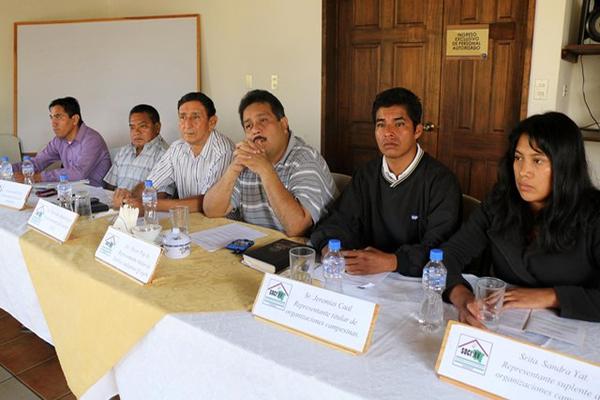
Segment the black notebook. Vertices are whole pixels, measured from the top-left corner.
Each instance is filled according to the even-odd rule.
[[[243,256],[242,262],[248,266],[266,273],[279,273],[289,267],[289,251],[291,248],[303,246],[301,243],[291,241],[287,239],[281,239],[256,249],[252,248],[246,251]]]

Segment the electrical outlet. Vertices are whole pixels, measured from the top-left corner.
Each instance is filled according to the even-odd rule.
[[[278,87],[278,75],[271,75],[271,88],[272,90],[276,90]]]
[[[536,79],[534,85],[534,96],[533,96],[535,100],[546,100],[548,95],[548,80],[544,80]]]
[[[562,96],[565,97],[568,95],[568,86],[566,83],[564,86],[563,84],[562,91]]]
[[[246,74],[245,77],[245,86],[247,89],[251,89],[253,86],[253,78],[252,74]]]

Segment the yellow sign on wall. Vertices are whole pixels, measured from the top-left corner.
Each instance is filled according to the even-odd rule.
[[[489,29],[489,25],[455,25],[447,27],[446,44],[446,56],[449,57],[487,58],[488,52]]]

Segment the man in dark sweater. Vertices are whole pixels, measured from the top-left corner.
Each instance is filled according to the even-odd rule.
[[[461,193],[458,181],[449,169],[423,151],[417,142],[423,131],[421,102],[416,95],[404,88],[392,88],[377,94],[372,109],[376,141],[383,156],[371,161],[356,171],[351,182],[333,206],[330,216],[317,225],[311,237],[312,244],[324,254],[327,250],[328,239],[341,239],[348,274],[369,274],[392,271],[411,276],[421,276],[423,267],[428,260],[429,250],[448,240],[458,227],[461,207]]]

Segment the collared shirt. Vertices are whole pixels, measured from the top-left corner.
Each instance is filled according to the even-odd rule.
[[[417,151],[415,157],[409,165],[400,175],[396,176],[390,169],[385,156],[383,156],[382,165],[382,174],[386,181],[390,183],[390,187],[395,187],[411,175],[414,171],[418,165],[420,161],[423,156],[424,152],[417,142]]]
[[[283,185],[300,203],[304,208],[310,212],[314,224],[326,213],[326,207],[333,199],[336,192],[336,187],[326,162],[316,150],[304,143],[302,139],[290,134],[288,146],[281,160],[275,164],[274,169]],[[268,198],[261,181],[260,177],[249,169],[244,169],[238,178],[234,187],[231,202],[233,209],[231,216],[246,222],[283,231],[283,227],[269,203]]]
[[[131,144],[121,147],[117,153],[114,159],[113,165],[104,178],[104,181],[113,186],[120,188],[132,189],[139,183],[144,181],[156,163],[158,162],[169,146],[160,135],[159,135],[144,145],[140,153],[136,154],[135,146]]]
[[[213,130],[199,155],[194,157],[190,144],[181,139],[174,142],[155,166],[147,178],[153,181],[153,186],[160,192],[173,193],[168,187],[175,184],[180,199],[203,195],[221,177],[231,161],[234,148],[233,142],[227,137]]]
[[[105,141],[99,133],[83,123],[79,127],[75,139],[70,143],[65,139],[54,137],[43,150],[38,153],[32,160],[36,172],[41,172],[42,182],[57,181],[61,175],[67,175],[70,181],[88,179],[91,186],[102,186],[102,180],[111,166],[110,154]],[[62,168],[49,171],[42,171],[56,161],[62,162]],[[20,163],[13,165],[16,171],[20,171]]]

